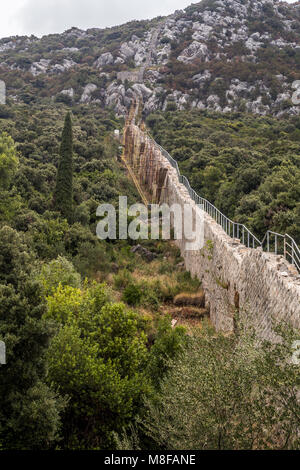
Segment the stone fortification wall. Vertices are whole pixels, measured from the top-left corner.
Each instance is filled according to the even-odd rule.
[[[253,324],[262,338],[271,339],[275,336],[272,331],[272,320],[278,321],[283,320],[290,322],[295,328],[300,328],[300,276],[296,269],[281,256],[263,252],[261,248],[255,249],[247,248],[238,241],[230,238],[223,230],[210,216],[204,213],[204,246],[201,250],[193,251],[186,250],[187,240],[177,241],[185,262],[186,269],[201,280],[206,296],[206,303],[210,306],[211,320],[217,329],[230,332],[234,331],[237,315]],[[196,210],[195,204],[184,185],[179,182],[177,172],[163,155],[160,150],[141,128],[133,124],[128,124],[125,128],[124,134],[125,156],[137,176],[140,183],[147,193],[149,201],[153,203],[177,203],[181,205],[188,203]]]

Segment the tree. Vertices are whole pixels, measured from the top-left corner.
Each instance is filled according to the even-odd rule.
[[[40,284],[31,280],[29,275],[32,258],[27,247],[18,233],[9,227],[3,227],[0,232],[0,340],[6,343],[6,365],[1,366],[0,383],[0,441],[4,449],[47,449],[58,439],[60,427],[60,413],[64,406],[64,400],[60,399],[52,389],[45,383],[46,371],[45,353],[54,330],[49,321],[42,318],[46,310],[46,306],[43,298]]]
[[[15,218],[15,212],[21,207],[21,201],[19,196],[16,192],[15,187],[11,188],[11,184],[17,170],[19,162],[14,142],[12,138],[5,132],[2,135],[0,131],[0,220],[6,222]]]
[[[60,392],[69,397],[69,401],[64,420],[64,443],[67,448],[101,449],[111,448],[112,431],[119,431],[128,425],[142,404],[142,395],[148,391],[149,383],[145,371],[147,354],[145,333],[139,330],[137,314],[127,311],[124,304],[109,302],[109,290],[105,285],[95,284],[85,290],[60,285],[57,290],[48,300],[48,316],[61,324],[60,330],[52,342],[48,353],[49,365],[49,381],[59,387]]]
[[[58,168],[54,198],[55,206],[60,213],[69,220],[72,220],[73,202],[73,147],[72,124],[70,113],[67,113],[62,134],[60,150],[60,159]]]
[[[7,133],[2,133],[0,136],[0,187],[2,190],[8,188],[12,177],[16,170],[18,165],[18,160],[15,145],[13,140]]]
[[[38,275],[38,279],[41,283],[44,289],[45,294],[49,295],[54,292],[60,283],[63,286],[80,287],[81,281],[81,277],[79,273],[77,273],[72,263],[65,258],[58,255],[58,258],[50,262],[43,265]]]
[[[170,365],[170,360],[175,358],[179,355],[183,348],[183,347],[187,340],[187,336],[184,328],[180,326],[175,328],[172,327],[171,318],[167,316],[159,320],[157,328],[157,332],[154,339],[154,343],[150,351],[149,358],[147,365],[147,371],[152,382],[155,387],[158,387],[160,382],[167,372]]]
[[[282,335],[282,341],[276,344],[266,342],[262,343],[252,334],[240,332],[240,336],[225,336],[205,328],[200,335],[191,338],[182,355],[174,361],[168,374],[162,380],[159,393],[152,399],[147,401],[148,412],[143,422],[142,430],[155,441],[155,445],[168,450],[191,449],[247,450],[254,449],[299,449],[300,406],[298,386],[299,382],[299,365],[292,363],[293,347],[298,335],[290,330],[276,331]]]

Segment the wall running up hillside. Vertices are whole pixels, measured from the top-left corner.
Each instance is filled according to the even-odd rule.
[[[204,218],[205,223],[204,232],[205,243],[204,248],[198,251],[187,251],[185,248],[187,240],[177,241],[185,262],[186,269],[201,280],[206,296],[206,302],[210,307],[211,319],[217,330],[231,332],[235,330],[236,320],[238,316],[248,322],[253,324],[261,337],[267,339],[275,339],[272,329],[272,320],[278,321],[285,320],[295,327],[300,329],[300,277],[296,269],[281,256],[263,252],[261,248],[253,249],[244,247],[239,240],[231,239],[216,222],[205,213]],[[147,193],[150,201],[154,203],[161,203],[165,202],[170,205],[176,202],[182,205],[188,203],[195,209],[195,202],[191,199],[187,190],[178,180],[177,173],[155,144],[146,134],[143,130],[129,121],[124,129],[125,158],[134,170],[139,182]]]

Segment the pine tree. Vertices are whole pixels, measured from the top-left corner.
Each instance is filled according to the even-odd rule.
[[[55,192],[54,197],[54,203],[57,210],[70,221],[72,218],[73,186],[73,147],[72,124],[70,112],[68,112],[65,118],[64,128],[62,134],[60,150],[60,159],[58,168]]]

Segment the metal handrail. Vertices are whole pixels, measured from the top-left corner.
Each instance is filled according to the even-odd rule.
[[[266,252],[273,252],[271,249],[272,245],[275,254],[280,254],[280,251],[283,251],[284,256],[290,263],[296,267],[300,273],[300,250],[294,239],[288,234],[283,235],[272,231],[268,231],[265,236],[262,242],[262,245],[266,244]],[[282,242],[282,250],[280,250],[280,239]],[[272,237],[274,238],[274,242],[272,242]]]
[[[180,183],[184,185],[188,191],[190,196],[194,202],[203,206],[204,211],[216,221],[231,238],[240,240],[243,245],[249,248],[261,248],[270,253],[280,254],[295,267],[300,273],[300,249],[294,239],[288,234],[283,235],[272,231],[268,231],[261,242],[245,225],[233,221],[227,217],[211,203],[197,194],[191,187],[188,178],[181,174],[177,161],[161,146],[155,141],[148,132],[148,138],[150,138],[162,153],[164,157],[166,157],[172,166],[176,171]],[[282,249],[280,249],[280,240],[283,240]],[[271,237],[274,237],[274,242],[272,243]]]

